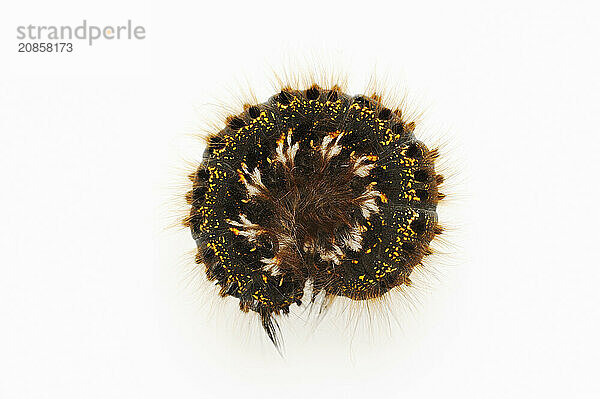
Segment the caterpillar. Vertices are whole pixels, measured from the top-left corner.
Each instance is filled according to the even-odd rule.
[[[226,118],[225,128],[206,137],[206,147],[198,168],[189,175],[193,188],[184,195],[190,207],[183,223],[190,230],[197,247],[195,262],[203,267],[207,279],[219,286],[219,296],[238,298],[240,311],[256,313],[269,340],[279,349],[282,343],[277,319],[289,313],[291,307],[313,302],[322,293],[327,304],[342,296],[358,302],[378,299],[392,290],[411,285],[411,273],[432,251],[429,243],[445,230],[438,221],[437,205],[445,196],[439,189],[445,178],[436,171],[437,149],[430,149],[414,135],[416,123],[407,119],[401,109],[387,108],[380,95],[350,95],[334,84],[327,88],[312,84],[305,87],[284,87],[265,102],[245,105],[243,112]]]

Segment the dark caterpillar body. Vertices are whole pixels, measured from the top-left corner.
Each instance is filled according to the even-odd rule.
[[[192,211],[184,223],[190,227],[198,248],[197,262],[205,265],[207,277],[221,287],[220,295],[238,297],[241,310],[257,312],[270,339],[278,346],[277,325],[272,316],[289,312],[290,305],[312,300],[323,290],[328,297],[343,296],[356,300],[376,298],[403,284],[410,285],[410,273],[430,252],[429,243],[442,229],[437,222],[436,205],[443,196],[437,189],[443,178],[435,173],[436,150],[431,151],[413,136],[414,124],[404,121],[399,110],[392,111],[381,104],[379,97],[348,96],[335,87],[327,91],[314,86],[302,91],[285,89],[265,103],[246,107],[242,114],[228,118],[226,128],[210,138],[200,168],[190,176],[194,188],[186,195]],[[303,298],[306,284],[312,285],[312,298]]]

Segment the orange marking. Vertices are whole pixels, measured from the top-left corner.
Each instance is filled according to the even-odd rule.
[[[238,169],[237,172],[239,177],[239,181],[243,183],[244,184],[246,184],[246,178],[245,178],[243,173],[242,171]]]
[[[286,133],[284,132],[283,132],[279,139],[276,142],[277,145],[283,145],[284,142],[286,137]]]

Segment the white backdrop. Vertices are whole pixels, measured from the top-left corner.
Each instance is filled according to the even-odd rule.
[[[0,119],[0,253],[0,398],[215,397],[263,398],[354,397],[598,397],[599,326],[598,215],[596,211],[600,114],[599,10],[594,2],[526,1],[272,2],[153,2],[108,0],[97,4],[58,0],[52,2],[16,1],[1,6]],[[327,63],[347,73],[351,94],[361,92],[373,71],[407,92],[413,108],[424,113],[420,135],[426,140],[443,142],[454,184],[448,187],[450,205],[440,211],[452,230],[449,253],[434,264],[438,278],[411,303],[392,301],[396,317],[388,328],[386,314],[374,314],[371,326],[356,331],[335,311],[317,327],[302,323],[305,314],[296,312],[284,326],[287,342],[285,359],[276,355],[255,324],[240,316],[234,301],[222,301],[205,285],[186,272],[195,245],[186,231],[165,228],[177,213],[173,195],[181,192],[188,160],[199,159],[202,148],[189,139],[217,111],[250,84],[261,102],[273,93],[271,68],[301,69],[298,63],[316,69]],[[78,44],[70,54],[17,54],[16,26],[78,24],[84,19],[97,24],[119,24],[129,19],[146,27],[146,40]]]

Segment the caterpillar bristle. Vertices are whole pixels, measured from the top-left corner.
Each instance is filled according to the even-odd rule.
[[[436,225],[434,228],[434,234],[439,235],[443,233],[444,231],[444,229],[441,225],[437,224]]]
[[[433,161],[440,157],[439,150],[440,149],[435,148],[435,149],[429,151],[426,156],[429,159]]]

